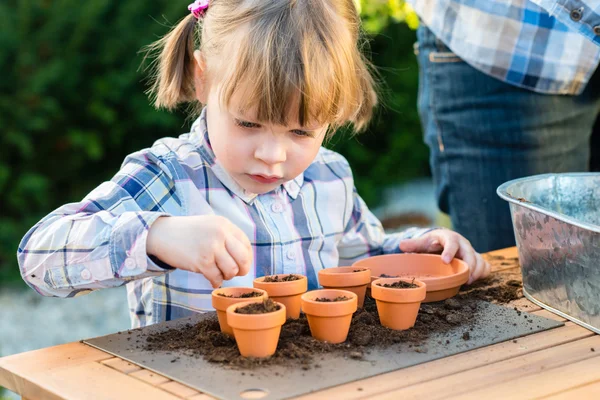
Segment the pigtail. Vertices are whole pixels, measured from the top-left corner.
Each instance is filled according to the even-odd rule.
[[[150,96],[153,105],[158,108],[174,109],[179,103],[192,101],[196,100],[194,86],[194,59],[193,54],[195,47],[195,30],[199,21],[191,14],[179,22],[167,35],[142,49],[146,53],[144,60],[149,57],[154,59],[150,65],[151,71],[149,78],[150,86],[146,93]]]

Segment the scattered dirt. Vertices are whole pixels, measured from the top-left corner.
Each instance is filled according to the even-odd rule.
[[[519,267],[519,262],[518,257],[506,257],[499,255],[484,255],[484,258],[493,265],[496,265],[497,267],[501,267],[501,269],[508,269],[512,267],[517,268]]]
[[[385,348],[397,343],[404,343],[415,352],[427,352],[423,342],[433,333],[442,333],[458,328],[464,329],[462,339],[466,341],[470,340],[473,323],[473,316],[476,312],[476,300],[483,300],[503,304],[522,297],[522,291],[519,273],[504,272],[467,286],[456,296],[443,302],[422,304],[414,327],[404,331],[395,331],[384,327],[380,324],[375,302],[370,296],[366,295],[364,307],[354,314],[347,341],[340,344],[331,344],[312,339],[306,317],[302,314],[298,320],[289,320],[283,325],[276,353],[271,357],[264,359],[247,358],[240,356],[234,338],[220,332],[217,316],[212,316],[196,324],[188,324],[182,328],[169,330],[148,335],[145,343],[140,343],[138,347],[153,352],[178,352],[204,358],[210,362],[237,369],[251,369],[266,365],[280,365],[306,369],[321,367],[319,360],[321,354],[336,352],[346,357],[359,360],[373,348]],[[496,264],[505,260],[495,259]]]
[[[376,285],[379,286],[387,288],[401,289],[414,288],[418,288],[419,286],[418,285],[414,283],[414,277],[412,282],[399,281],[391,283],[387,283],[383,284],[379,283]]]
[[[364,269],[356,269],[351,272],[362,272],[366,270]]]
[[[254,292],[250,292],[237,295],[228,295],[221,293],[217,293],[218,296],[230,298],[249,298],[258,297],[262,296],[262,293],[253,291]]]
[[[386,347],[396,343],[407,343],[412,350],[427,351],[419,348],[431,333],[448,331],[458,325],[469,328],[476,305],[469,299],[450,299],[444,302],[426,304],[422,305],[414,328],[403,331],[396,331],[383,327],[379,322],[375,301],[367,295],[364,307],[354,314],[347,341],[340,344],[330,344],[312,338],[306,318],[303,314],[298,320],[289,320],[283,325],[277,351],[272,357],[265,359],[247,358],[240,356],[234,339],[226,334],[221,333],[216,315],[208,318],[194,325],[189,324],[182,328],[169,330],[149,335],[146,343],[139,346],[150,351],[184,352],[188,354],[204,358],[209,361],[236,368],[251,368],[274,364],[301,367],[306,369],[318,367],[317,357],[322,353],[338,352],[349,358],[360,359],[373,347]]]
[[[264,282],[270,283],[275,282],[282,282],[293,281],[301,279],[302,277],[298,275],[290,274],[289,275],[283,276],[277,276],[275,275],[271,276],[267,276],[264,278]]]
[[[466,287],[466,291],[462,293],[470,298],[478,299],[500,304],[505,304],[523,297],[522,288],[519,273],[513,274],[494,274],[484,280],[478,281],[471,285]]]
[[[262,314],[267,313],[274,312],[280,309],[281,307],[275,303],[272,299],[269,298],[262,301],[263,302],[254,303],[235,309],[235,312],[241,314]]]
[[[379,275],[379,278],[396,278],[400,276],[395,275],[397,276],[388,275],[386,274],[383,274]]]
[[[337,302],[350,300],[352,298],[345,296],[337,296],[339,297],[331,298],[326,298],[324,297],[318,298],[313,299],[318,302]]]

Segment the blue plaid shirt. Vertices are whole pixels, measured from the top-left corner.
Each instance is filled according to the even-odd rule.
[[[580,94],[600,62],[600,0],[409,0],[425,25],[460,58],[481,71],[508,83],[542,93],[555,94]]]
[[[248,275],[224,282],[224,286],[251,286],[255,277],[278,273],[293,273],[307,275],[310,289],[318,288],[317,273],[320,269],[350,264],[365,256],[398,252],[400,239],[421,235],[428,230],[413,228],[399,234],[385,235],[380,223],[368,209],[356,192],[350,168],[346,160],[335,152],[322,148],[316,158],[304,173],[269,193],[258,195],[246,192],[230,177],[215,158],[209,145],[204,111],[192,127],[192,132],[179,137],[159,140],[150,148],[130,155],[112,180],[101,184],[80,202],[65,205],[45,217],[26,234],[18,248],[18,259],[23,279],[36,291],[45,296],[72,297],[97,289],[119,286],[127,283],[129,307],[133,328],[182,317],[204,310],[211,310],[211,286],[203,275],[175,269],[147,256],[146,241],[149,228],[158,217],[215,214],[228,218],[244,231],[250,240],[254,254],[254,264]]]

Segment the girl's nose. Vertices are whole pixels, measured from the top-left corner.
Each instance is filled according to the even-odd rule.
[[[255,152],[255,158],[260,160],[267,164],[271,165],[276,164],[282,163],[286,161],[286,153],[287,153],[285,145],[281,140],[276,139],[271,136],[269,139],[263,141],[256,147]]]

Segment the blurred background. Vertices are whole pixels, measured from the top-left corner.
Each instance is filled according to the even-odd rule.
[[[92,189],[113,176],[127,154],[150,146],[158,138],[186,133],[190,124],[183,110],[173,113],[152,109],[145,94],[144,72],[140,67],[143,57],[139,50],[167,32],[170,27],[186,14],[189,1],[97,0],[78,1],[70,0],[2,0],[0,6],[0,356],[109,333],[129,327],[124,287],[108,290],[73,299],[41,298],[21,281],[15,254],[20,240],[30,227],[60,205],[80,200]],[[338,135],[328,146],[342,153],[353,167],[358,191],[390,231],[409,225],[446,224],[438,219],[428,167],[428,151],[422,140],[417,110],[418,69],[413,49],[418,18],[402,0],[360,0],[361,13],[371,44],[371,59],[378,68],[384,81],[384,103],[367,132],[349,140],[348,136]]]

